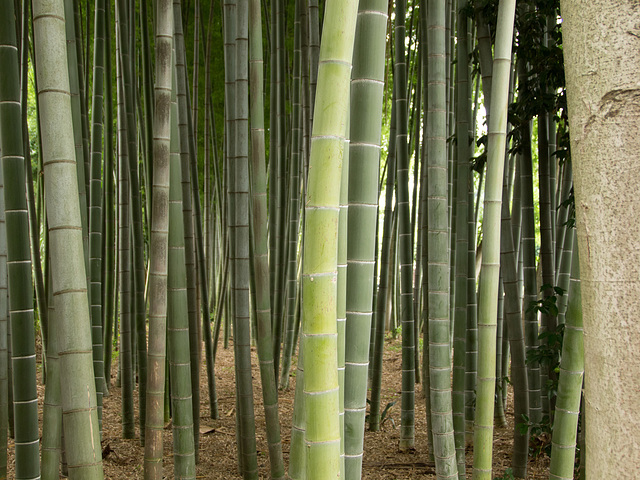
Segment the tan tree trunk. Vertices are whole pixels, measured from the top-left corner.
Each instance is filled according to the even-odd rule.
[[[637,318],[640,307],[640,223],[637,218],[640,207],[640,176],[637,171],[640,161],[640,10],[636,0],[563,0],[562,4],[564,49],[571,137],[572,158],[575,175],[576,220],[578,231],[585,335],[586,441],[587,478],[640,479],[640,415],[640,323]]]

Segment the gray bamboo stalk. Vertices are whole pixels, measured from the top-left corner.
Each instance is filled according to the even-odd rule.
[[[84,258],[78,255],[69,255],[68,252],[80,252],[83,246],[80,205],[78,201],[78,181],[73,141],[72,118],[67,68],[66,43],[64,32],[64,12],[62,2],[46,4],[33,2],[34,30],[36,46],[35,52],[39,68],[37,73],[41,112],[40,130],[42,138],[47,209],[51,254],[52,285],[59,322],[56,329],[60,359],[60,370],[66,374],[61,386],[63,426],[65,433],[69,477],[73,479],[103,479],[99,429],[92,355],[90,322]]]
[[[173,0],[165,0],[156,4],[156,15],[155,44],[156,54],[154,126],[153,139],[153,180],[149,264],[149,339],[147,381],[147,414],[146,419],[144,472],[145,480],[161,480],[163,473],[162,465],[163,451],[162,434],[164,426],[164,411],[166,348],[169,212],[170,152],[171,130],[171,104],[173,72]]]

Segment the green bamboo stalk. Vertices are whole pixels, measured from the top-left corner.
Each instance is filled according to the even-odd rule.
[[[427,75],[428,85],[427,94],[429,107],[427,111],[427,230],[424,242],[427,249],[427,271],[428,300],[426,304],[428,319],[428,344],[431,414],[437,479],[457,478],[456,455],[453,434],[451,384],[451,361],[449,303],[449,252],[450,242],[448,233],[447,202],[447,157],[446,140],[447,136],[446,111],[446,44],[445,27],[447,11],[443,1],[429,1],[428,5],[427,40],[429,45]]]
[[[396,16],[394,32],[395,57],[394,72],[397,111],[396,118],[397,186],[398,232],[398,260],[400,268],[400,316],[402,328],[402,383],[401,406],[401,421],[399,447],[401,451],[414,448],[415,438],[415,348],[413,311],[412,298],[413,294],[412,283],[413,269],[410,220],[409,193],[409,179],[408,175],[409,159],[407,136],[408,120],[408,108],[405,51],[405,20],[406,0],[396,0]]]
[[[194,134],[197,138],[199,124],[198,119],[199,89],[199,71],[200,63],[199,59],[200,49],[200,31],[201,27],[200,4],[200,0],[195,0],[194,5],[194,26],[193,39],[194,43],[193,50],[193,61],[192,90],[191,88],[192,96],[191,104],[192,122]],[[207,238],[205,234],[203,238]]]
[[[203,247],[207,261],[206,265],[209,290],[210,309],[212,310],[215,303],[216,279],[214,266],[216,258],[214,254],[215,243],[214,238],[216,225],[213,221],[212,202],[215,191],[215,204],[218,209],[218,220],[220,216],[220,199],[217,182],[213,184],[216,190],[212,190],[211,179],[211,157],[212,144],[216,141],[212,126],[213,121],[211,95],[212,90],[211,81],[211,45],[212,41],[214,4],[210,4],[209,17],[205,45],[205,74],[204,133],[204,173],[203,177],[204,211]],[[216,175],[218,164],[217,160],[214,165]],[[217,159],[217,153],[214,149],[213,159]],[[208,325],[205,319],[205,323],[210,327],[210,318]]]
[[[551,168],[555,169],[549,156],[548,141],[548,116],[541,113],[538,117],[538,168],[539,190],[540,224],[540,262],[542,273],[542,284],[547,286],[542,293],[544,299],[553,295],[553,288],[555,277],[555,257],[554,236],[555,232],[552,223],[552,199],[555,195],[555,188],[551,190]],[[542,415],[552,415],[554,402],[544,380],[546,377],[550,382],[557,378],[553,361],[541,366],[543,382],[541,392]],[[557,316],[542,312],[541,317],[541,332],[555,333],[557,322]]]
[[[563,239],[563,244],[561,251],[562,257],[558,270],[557,268],[558,276],[557,285],[565,294],[559,296],[557,301],[558,313],[557,319],[558,325],[564,324],[566,320],[566,314],[569,298],[567,294],[569,292],[572,267],[574,244],[574,236],[571,227],[567,227],[567,231]]]
[[[466,334],[465,381],[465,444],[470,445],[473,440],[473,429],[475,417],[475,404],[477,373],[477,346],[478,342],[477,333],[477,301],[476,278],[476,226],[474,214],[474,191],[473,182],[470,182],[468,189],[467,212],[468,221],[467,238],[468,245],[467,256],[468,273],[466,290],[467,294],[467,321]]]
[[[511,354],[511,367],[510,376],[514,394],[514,435],[512,462],[514,477],[519,478],[526,478],[529,443],[529,429],[519,427],[530,416],[524,332],[522,321],[522,306],[519,293],[514,243],[512,235],[511,220],[509,209],[507,178],[505,177],[502,188],[500,251],[500,269],[503,280],[504,294],[504,324],[508,332],[509,345]]]
[[[306,465],[305,439],[306,421],[304,398],[304,365],[303,361],[304,357],[304,353],[302,349],[302,342],[300,342],[296,373],[296,382],[294,394],[294,404],[292,418],[292,425],[290,445],[289,464],[288,476],[293,480],[301,480],[305,479]]]
[[[33,293],[25,184],[25,168],[20,87],[19,62],[13,2],[5,2],[2,7],[3,12],[0,16],[0,49],[3,75],[0,75],[0,135],[0,152],[5,183],[4,191],[7,237],[7,271],[9,278],[9,304],[11,340],[13,398],[14,406],[15,479],[31,479],[40,476],[36,380],[35,338],[33,308]]]
[[[133,406],[132,335],[132,313],[130,227],[128,148],[128,129],[126,117],[123,71],[123,61],[121,51],[124,36],[121,30],[125,21],[122,17],[124,13],[122,4],[118,2],[116,6],[116,29],[117,87],[118,157],[118,243],[119,271],[120,339],[119,364],[122,393],[122,420],[123,438],[135,438],[135,430]]]
[[[149,271],[149,337],[146,410],[144,475],[146,480],[161,480],[163,475],[162,463],[163,453],[162,435],[164,424],[164,412],[166,348],[168,251],[169,219],[169,198],[171,126],[171,104],[173,72],[173,0],[156,3],[157,18],[155,32],[156,66],[155,101],[154,112],[153,179],[152,204],[154,208],[151,215]]]
[[[27,199],[28,211],[30,226],[29,230],[31,242],[31,250],[36,302],[43,342],[43,351],[46,356],[48,334],[48,320],[47,315],[48,309],[44,283],[40,250],[40,228],[41,224],[36,206],[35,194],[30,151],[30,140],[28,132],[28,108],[22,109],[25,161],[27,166],[26,171]],[[20,50],[21,60],[21,86],[22,104],[27,106],[28,94],[29,34],[31,17],[29,8],[30,2],[23,2],[22,11],[22,37]],[[38,103],[36,95],[36,115],[38,115]],[[46,378],[46,367],[42,372]]]
[[[137,93],[135,87],[134,52],[135,40],[127,46],[123,57],[125,88],[125,106],[127,114],[129,175],[131,210],[132,254],[133,287],[132,330],[136,332],[133,340],[135,344],[135,361],[137,366],[138,394],[140,441],[144,445],[144,435],[146,410],[147,350],[146,305],[144,296],[146,273],[145,263],[141,191],[140,186],[137,149],[137,136],[135,110],[135,97]],[[127,24],[131,36],[135,37],[135,23],[131,15]],[[126,60],[127,55],[132,59],[128,63]]]
[[[111,55],[105,54],[104,114],[105,118],[104,145],[104,198],[103,207],[104,213],[103,218],[104,224],[103,247],[103,271],[102,275],[104,316],[103,320],[104,374],[105,378],[104,395],[108,395],[111,379],[111,366],[113,342],[113,331],[116,291],[116,249],[115,228],[114,193],[115,189],[114,180],[113,120],[112,80]],[[105,52],[110,51],[111,45],[111,8],[105,8],[105,37],[104,44]]]
[[[345,359],[346,351],[345,338],[347,318],[346,306],[347,302],[347,284],[348,280],[347,271],[348,217],[349,162],[349,143],[348,133],[350,130],[348,117],[345,132],[345,143],[342,164],[340,194],[338,224],[337,278],[336,321],[336,326],[338,338],[337,353],[337,360],[339,391],[339,405],[340,451],[339,478],[345,478]],[[368,338],[364,345],[368,346]],[[370,328],[364,334],[370,333]],[[364,431],[364,423],[361,430]]]
[[[191,174],[192,155],[196,152],[191,142],[192,132],[190,122],[191,117],[187,75],[185,43],[182,28],[182,16],[180,2],[174,2],[174,30],[176,53],[178,120],[178,124],[180,139],[180,147],[182,186],[182,199],[185,240],[185,253],[187,284],[187,297],[188,307],[191,374],[191,387],[193,399],[192,403],[194,427],[194,446],[196,454],[196,462],[198,461],[199,443],[200,408],[199,382],[200,362],[200,352],[198,335],[199,325],[199,312],[197,299],[194,230],[194,220],[192,196],[193,192]],[[212,378],[212,370],[207,368],[209,383],[215,382]],[[205,335],[209,333],[205,323]],[[212,362],[207,362],[208,367]],[[203,269],[206,264],[202,263]]]
[[[507,108],[511,65],[511,55],[515,2],[511,0],[502,0],[499,5],[495,47],[495,57],[492,68],[493,78],[491,93],[491,116],[489,126],[489,144],[487,166],[487,178],[485,192],[483,230],[483,257],[480,281],[478,327],[478,367],[476,413],[474,429],[474,445],[473,480],[491,479],[492,454],[493,412],[495,388],[495,355],[496,319],[500,242],[500,222],[502,189],[506,139]]]
[[[64,6],[65,16],[70,20],[65,23],[67,42],[67,54],[69,61],[69,77],[73,118],[73,128],[75,149],[77,161],[77,168],[83,235],[83,245],[86,270],[89,273],[89,229],[88,208],[89,202],[87,198],[90,175],[87,166],[89,160],[84,148],[83,127],[83,115],[85,115],[81,99],[81,65],[83,61],[78,49],[82,50],[76,32],[75,20],[77,3],[70,0],[64,0]],[[89,282],[89,276],[86,281]]]
[[[9,368],[8,341],[8,321],[9,317],[8,302],[7,251],[7,242],[5,212],[3,168],[0,168],[0,288],[0,479],[5,480],[7,476],[8,419],[8,392],[9,388],[8,373]],[[0,148],[0,159],[1,157],[1,146]]]
[[[84,189],[88,197],[90,188],[90,134],[88,108],[88,91],[86,78],[88,74],[89,57],[89,44],[84,51],[82,23],[82,14],[79,2],[73,2],[73,32],[75,36],[75,55],[77,60],[78,91],[80,110],[80,121],[82,140],[82,149],[84,161],[83,167],[84,171]],[[88,246],[89,210],[88,212],[89,202],[87,197],[87,203],[86,222],[87,228],[85,244],[88,259],[89,251]],[[87,26],[91,17],[90,12],[89,2],[85,0],[86,4],[85,15],[87,17]],[[87,28],[87,44],[90,43],[91,36],[89,33],[91,30]],[[90,282],[88,262],[87,264],[87,284],[91,283]]]
[[[99,422],[102,432],[102,414],[104,375],[104,365],[102,321],[102,285],[101,281],[102,267],[102,202],[103,198],[102,189],[102,178],[103,94],[104,72],[104,21],[105,7],[104,0],[96,0],[95,11],[94,60],[92,106],[91,159],[90,208],[89,226],[90,236],[90,272],[91,282],[90,287],[93,358]]]
[[[182,16],[180,2],[174,0],[174,17],[176,46],[177,82],[178,92],[179,114],[183,179],[183,198],[194,199],[191,205],[193,213],[192,228],[187,228],[187,232],[193,231],[193,242],[195,246],[195,260],[197,264],[198,281],[200,289],[199,294],[201,303],[205,348],[205,354],[207,358],[207,375],[211,417],[215,418],[217,414],[217,401],[213,368],[214,357],[212,353],[212,346],[209,319],[209,309],[206,264],[203,242],[198,175],[196,153],[195,138],[189,106],[189,94],[187,74],[185,64],[186,52],[182,30]],[[189,176],[186,171],[186,152],[188,152],[189,164]],[[191,188],[191,196],[187,195],[185,188],[187,181]],[[187,252],[187,261],[191,261],[191,252]],[[199,435],[199,429],[195,429],[193,435]],[[188,148],[185,153],[183,149],[185,142]],[[188,227],[189,219],[185,219],[185,226]],[[188,211],[188,206],[184,205],[185,211]]]
[[[380,255],[380,278],[376,300],[376,323],[373,350],[371,355],[372,371],[372,386],[369,427],[370,431],[378,431],[380,427],[380,401],[382,377],[382,362],[385,331],[385,322],[387,315],[387,292],[391,289],[389,271],[395,268],[395,255],[391,255],[394,225],[393,218],[393,196],[396,173],[395,139],[396,111],[395,101],[393,102],[391,111],[390,142],[387,159],[387,179],[385,193],[385,206],[382,230],[382,243]]]
[[[562,178],[561,185],[557,192],[558,197],[557,202],[558,206],[556,214],[554,217],[556,235],[555,233],[556,243],[556,279],[560,277],[559,264],[562,260],[562,250],[566,234],[569,229],[566,224],[569,219],[570,207],[561,204],[568,199],[572,192],[573,184],[573,176],[571,162],[564,161],[561,165]]]
[[[571,260],[572,269],[570,285],[568,293],[569,302],[567,309],[558,386],[558,393],[554,418],[550,472],[550,479],[557,480],[572,479],[574,471],[576,439],[584,372],[584,358],[583,327],[581,301],[580,270],[578,255],[578,249],[574,247]],[[567,231],[567,236],[575,236],[575,229]]]
[[[345,390],[345,479],[360,478],[362,467],[370,339],[373,303],[376,237],[372,235],[377,221],[378,185],[384,69],[385,35],[387,24],[387,3],[383,1],[363,1],[359,3],[357,20],[351,88],[351,111],[360,120],[350,122],[349,169],[349,203],[347,263],[347,310]]]
[[[41,114],[40,130],[42,138],[48,220],[51,254],[52,285],[57,317],[60,321],[55,329],[59,343],[60,371],[65,373],[61,386],[62,415],[66,441],[65,447],[70,479],[103,479],[99,428],[91,343],[91,333],[84,257],[66,254],[81,251],[83,243],[80,205],[78,201],[78,182],[72,128],[72,110],[68,81],[63,2],[42,4],[34,1],[33,8],[36,47],[35,52],[38,63],[38,94],[40,98]]]
[[[167,301],[167,319],[168,355],[170,370],[170,384],[173,430],[174,475],[176,479],[195,479],[195,462],[191,384],[189,348],[189,327],[187,313],[187,301],[183,211],[182,212],[181,166],[178,130],[178,106],[172,97],[169,210],[168,259]]]
[[[149,17],[147,11],[147,2],[140,2],[140,29],[141,33],[140,37],[141,45],[141,73],[142,77],[141,84],[143,101],[145,114],[141,120],[144,122],[144,134],[143,143],[145,155],[144,156],[144,170],[143,175],[145,182],[146,189],[145,200],[145,211],[148,221],[152,215],[152,196],[153,162],[152,158],[153,146],[153,127],[154,110],[152,70],[151,61],[151,50],[150,50],[148,25]]]
[[[494,423],[501,427],[507,426],[507,422],[505,414],[505,410],[506,406],[504,400],[503,389],[506,385],[503,379],[508,371],[503,371],[503,365],[508,364],[503,357],[504,351],[503,347],[505,344],[505,335],[508,339],[508,325],[505,324],[504,317],[504,280],[501,273],[499,280],[498,300],[496,328],[496,391],[494,405]]]
[[[309,16],[309,34],[310,68],[310,124],[313,125],[318,76],[320,44],[320,25],[319,0],[308,0]]]
[[[457,167],[456,207],[455,286],[453,383],[452,403],[458,476],[460,480],[464,480],[466,464],[465,459],[465,395],[467,308],[468,246],[468,201],[470,162],[469,116],[471,112],[469,102],[468,31],[467,0],[458,0],[457,33],[458,38],[456,56],[457,60],[456,77],[456,143]]]
[[[269,162],[270,194],[273,198],[270,204],[270,216],[273,220],[270,226],[270,236],[272,265],[270,264],[272,278],[271,287],[273,291],[272,298],[272,322],[274,350],[274,367],[277,376],[280,369],[280,352],[282,340],[282,333],[284,298],[285,260],[286,242],[285,238],[287,213],[286,206],[287,195],[286,168],[286,153],[285,70],[285,21],[286,13],[283,0],[275,0],[273,3],[275,7],[275,42],[271,44],[275,47],[275,61],[271,63],[275,71],[275,99],[272,99],[272,110],[275,105],[275,115],[270,123],[270,128],[274,128],[275,135]]]
[[[302,116],[301,61],[301,39],[302,33],[301,18],[302,2],[296,0],[294,30],[294,48],[292,116],[291,153],[290,171],[289,208],[286,286],[286,333],[284,341],[282,364],[280,375],[280,384],[282,389],[288,387],[291,358],[293,352],[296,317],[295,305],[298,289],[297,274],[299,229],[300,195],[300,173],[303,162],[302,140],[303,120]]]
[[[127,131],[127,147],[128,173],[131,222],[132,264],[132,301],[131,305],[132,339],[135,343],[135,364],[137,364],[138,384],[139,424],[141,439],[144,444],[145,413],[146,405],[146,334],[144,288],[146,275],[144,261],[144,248],[141,199],[137,155],[137,136],[135,110],[134,63],[135,30],[133,16],[133,12],[127,13],[127,6],[125,0],[118,0],[117,4],[120,17],[120,25],[118,30],[121,57],[120,64],[123,84],[125,123]]]
[[[270,87],[269,96],[270,100],[269,129],[269,156],[268,171],[269,193],[268,199],[269,243],[269,257],[272,259],[269,264],[269,269],[272,307],[274,306],[276,284],[275,280],[276,268],[276,210],[278,191],[276,183],[277,171],[277,164],[278,126],[277,117],[279,105],[277,97],[279,93],[278,69],[277,65],[280,52],[278,48],[280,24],[280,2],[275,0],[270,3],[269,21],[270,25]],[[279,339],[276,334],[275,315],[275,310],[272,308],[271,319],[274,359],[279,348]],[[274,361],[274,368],[277,376],[279,369]],[[225,85],[227,82],[227,68],[225,68]],[[225,117],[227,117],[227,109],[225,109]]]
[[[309,32],[310,28],[309,21],[309,7],[308,2],[302,2],[301,9],[301,87],[302,97],[301,101],[302,115],[302,162],[300,175],[302,176],[303,192],[306,192],[306,183],[308,175],[308,165],[310,146],[311,124],[311,111],[310,99],[311,95],[310,88],[310,63]],[[297,292],[300,292],[299,282]]]
[[[249,132],[248,117],[248,0],[238,0],[225,21],[235,22],[235,70],[234,74],[235,88],[235,97],[229,100],[235,104],[234,131],[235,150],[230,166],[229,199],[233,213],[230,217],[231,288],[233,311],[234,354],[236,365],[236,390],[238,405],[237,417],[241,428],[238,433],[242,456],[241,465],[244,479],[257,478],[258,473],[251,371],[249,291],[249,187],[248,136]]]
[[[530,121],[525,121],[520,126],[522,144],[521,169],[521,209],[522,231],[521,235],[523,264],[523,287],[524,292],[523,303],[525,310],[524,317],[526,349],[527,355],[539,345],[537,312],[527,307],[537,299],[536,256],[535,223],[534,212],[533,167],[531,144],[531,132]],[[539,423],[542,418],[540,365],[537,360],[531,359],[527,367],[529,394],[530,420],[535,423]],[[528,88],[528,74],[524,60],[520,60],[517,65],[519,86],[520,91]]]
[[[251,209],[254,247],[253,252],[255,284],[255,304],[257,315],[257,343],[260,368],[268,445],[272,479],[284,479],[285,473],[282,452],[278,407],[276,378],[272,354],[271,315],[267,233],[267,206],[266,189],[264,119],[263,84],[264,71],[262,47],[262,37],[261,6],[259,0],[251,0],[249,4],[249,61],[250,89],[252,93],[250,100],[251,136]]]
[[[423,222],[424,212],[424,204],[421,199],[424,195],[425,158],[423,154],[423,150],[420,146],[424,126],[421,121],[416,121],[422,104],[423,78],[425,70],[422,66],[425,47],[424,42],[418,42],[417,62],[415,61],[415,73],[410,73],[412,79],[414,74],[417,78],[413,87],[415,91],[412,101],[413,105],[411,114],[410,129],[412,136],[409,141],[410,153],[414,158],[414,170],[413,181],[415,186],[412,193],[411,224],[411,245],[415,243],[414,252],[420,252],[422,248],[422,229],[416,230],[416,221],[418,226]],[[413,278],[413,285],[414,293],[413,298],[414,338],[416,345],[414,352],[415,380],[417,384],[422,382],[421,367],[420,348],[419,343],[421,322],[420,321],[420,307],[422,278],[423,274],[421,261],[418,261],[416,256]],[[416,10],[412,10],[412,21]]]
[[[235,199],[231,192],[234,188],[235,178],[234,174],[236,151],[237,146],[235,137],[236,115],[235,93],[236,84],[235,80],[236,74],[236,22],[235,18],[236,8],[236,0],[224,0],[223,5],[224,75],[225,85],[225,158],[223,175],[226,194],[228,199],[229,255],[231,277],[235,269],[234,253],[236,249],[234,232],[236,221],[235,209],[236,205]],[[236,381],[236,440],[238,464],[238,470],[241,475],[246,472],[244,459],[242,425],[238,422],[241,414],[238,402],[238,381]],[[231,325],[231,317],[233,313],[229,307],[234,305],[235,295],[235,281],[232,277],[229,281],[230,285],[226,304],[224,349],[228,348]],[[238,360],[234,363],[236,379],[238,375]]]
[[[46,362],[47,368],[47,381],[45,391],[43,414],[42,459],[42,480],[58,480],[60,476],[62,434],[63,430],[62,419],[61,390],[61,379],[59,351],[56,330],[52,329],[49,337]],[[52,327],[57,328],[57,318],[55,314],[55,307],[52,300],[50,304],[49,318]]]
[[[340,439],[336,312],[337,290],[337,241],[342,158],[348,114],[349,83],[357,13],[357,1],[337,2],[330,0],[326,5],[318,73],[318,86],[313,127],[307,196],[306,200],[302,287],[302,348],[305,354],[304,398],[306,423],[305,440],[307,478],[338,478],[340,474]]]

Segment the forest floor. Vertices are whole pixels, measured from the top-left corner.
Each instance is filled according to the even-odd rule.
[[[400,416],[401,346],[400,339],[386,338],[384,351],[381,405],[386,406],[394,401],[379,432],[365,432],[362,479],[374,480],[435,479],[435,466],[428,456],[425,406],[422,385],[416,385],[415,414],[415,450],[403,453],[398,450]],[[235,480],[239,478],[236,456],[235,423],[235,399],[233,347],[219,348],[215,368],[216,385],[219,407],[219,420],[210,419],[206,373],[202,368],[200,401],[201,405],[199,461],[196,469],[197,479]],[[139,438],[128,440],[122,439],[120,389],[116,385],[117,359],[113,365],[110,394],[104,399],[102,448],[105,480],[143,479],[144,448],[140,444]],[[510,391],[507,408],[508,427],[494,429],[493,479],[513,478],[504,473],[510,467],[513,432],[512,395]],[[260,479],[269,479],[269,463],[256,350],[252,348],[257,447]],[[296,375],[292,373],[289,390],[279,392],[281,431],[285,468],[288,464],[289,445]],[[529,461],[527,480],[539,480],[548,478],[549,458],[542,454]],[[165,479],[173,479],[172,438],[171,426],[167,425],[164,432],[164,457]],[[9,478],[13,478],[13,442],[9,439]],[[467,447],[467,479],[471,479],[472,459],[472,447]],[[42,412],[44,386],[38,385],[39,407]],[[136,433],[138,434],[136,405]],[[295,363],[291,369],[295,373]]]

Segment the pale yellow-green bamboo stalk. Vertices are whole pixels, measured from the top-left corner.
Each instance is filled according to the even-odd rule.
[[[478,365],[476,415],[474,427],[474,445],[473,480],[490,480],[492,469],[494,401],[495,387],[495,370],[497,299],[500,257],[500,235],[502,188],[506,142],[506,129],[513,28],[515,9],[515,0],[502,0],[499,4],[491,96],[491,114],[488,133],[489,138],[483,226],[483,257],[479,288],[478,329]]]
[[[357,9],[357,0],[342,1],[329,0],[326,5],[318,75],[318,85],[312,134],[307,197],[306,199],[302,286],[303,291],[302,320],[302,346],[305,358],[304,397],[306,422],[305,440],[306,448],[306,470],[308,479],[338,479],[340,474],[340,444],[339,395],[337,361],[337,241],[342,161],[349,105],[349,85]]]

